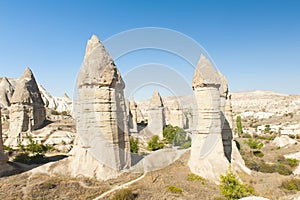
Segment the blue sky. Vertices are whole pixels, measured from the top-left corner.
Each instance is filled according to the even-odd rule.
[[[0,1],[0,76],[13,77],[19,77],[27,65],[32,69],[38,81],[51,93],[55,96],[60,96],[65,92],[72,95],[77,75],[83,59],[86,43],[93,33],[103,41],[115,34],[131,29],[145,27],[161,27],[175,30],[183,33],[192,38],[205,48],[219,69],[228,79],[231,91],[238,91],[262,89],[291,94],[300,94],[300,86],[299,82],[300,68],[300,1],[294,0],[282,1],[274,0],[230,0],[226,1],[158,0],[145,1],[135,0],[121,1],[107,0],[87,1],[49,0],[39,1],[35,0],[11,1]],[[138,53],[116,61],[122,74],[126,73],[128,66],[147,57]],[[147,62],[153,62],[162,57],[172,60],[169,56],[160,56],[156,53],[149,53]],[[175,70],[179,67],[174,62],[170,62]],[[192,78],[187,75],[186,79]]]

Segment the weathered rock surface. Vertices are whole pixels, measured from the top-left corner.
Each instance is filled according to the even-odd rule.
[[[221,130],[221,112],[220,108],[221,104],[220,99],[220,93],[219,89],[221,85],[218,72],[214,68],[208,59],[201,55],[201,56],[196,68],[192,84],[196,101],[197,101],[197,125],[192,137],[191,155],[189,161],[189,166],[192,172],[208,179],[218,182],[220,175],[226,173],[229,163],[225,156],[222,140]]]
[[[290,145],[296,144],[297,142],[297,141],[293,139],[286,135],[281,135],[283,136],[277,137],[271,142],[275,145],[279,147],[286,147]]]
[[[137,123],[138,123],[137,120],[138,115],[137,110],[137,105],[132,97],[129,104],[130,112],[129,110],[130,114],[129,112],[130,118],[130,132],[132,133],[136,133],[138,132]]]
[[[159,136],[161,138],[163,138],[162,132],[163,134],[163,129],[165,126],[165,118],[164,107],[160,94],[157,92],[159,91],[154,91],[154,92],[151,98],[148,111],[148,130],[152,133]]]
[[[181,128],[185,128],[185,122],[184,124],[185,119],[182,108],[181,107],[178,101],[176,100],[175,100],[171,107],[168,109],[170,109],[169,124],[174,125],[172,126],[177,126]]]
[[[8,157],[4,154],[3,144],[2,133],[2,118],[0,117],[0,165],[2,165],[2,164],[7,162],[8,161]],[[2,108],[0,104],[0,106],[0,115],[1,117],[1,110]],[[1,169],[3,167],[1,166],[0,166]]]
[[[6,108],[10,106],[10,102],[14,91],[14,88],[6,77],[4,77],[0,82],[0,103]]]
[[[11,100],[11,105],[9,109],[10,115],[10,123],[8,135],[8,139],[5,142],[6,145],[17,146],[18,142],[17,140],[20,140],[19,135],[22,132],[30,132],[40,127],[44,122],[46,118],[46,113],[43,100],[42,101],[40,90],[39,92],[38,86],[32,72],[29,68],[26,68],[24,72],[16,85],[14,93]]]

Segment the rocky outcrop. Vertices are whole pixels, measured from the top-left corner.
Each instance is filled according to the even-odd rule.
[[[78,137],[68,159],[64,161],[67,168],[64,170],[74,176],[82,175],[89,177],[95,177],[99,179],[106,179],[115,177],[124,169],[130,167],[130,150],[127,121],[126,116],[125,100],[123,92],[125,85],[119,72],[112,59],[103,46],[97,37],[94,34],[87,44],[85,57],[77,81],[77,100],[75,104],[75,111],[74,115],[76,119],[76,125]]]
[[[132,97],[129,104],[130,112],[130,123],[131,121],[130,126],[131,124],[130,129],[130,133],[136,133],[138,132],[137,123],[137,105]]]
[[[42,100],[40,91],[39,90],[36,81],[32,72],[29,68],[26,68],[24,72],[16,85],[14,93],[11,100],[11,105],[9,109],[10,115],[10,124],[8,134],[8,138],[5,142],[6,145],[17,146],[19,138],[19,134],[22,132],[30,132],[40,127],[44,122],[46,118],[46,113],[43,100]]]
[[[8,161],[8,157],[4,154],[3,144],[2,135],[2,123],[1,110],[2,108],[0,104],[0,165],[7,162]]]
[[[153,134],[157,135],[161,138],[163,138],[163,135],[162,135],[164,127],[165,127],[165,119],[164,106],[160,95],[158,91],[154,91],[154,92],[151,98],[148,111],[148,130]]]
[[[221,113],[222,139],[224,150],[225,155],[229,162],[231,162],[232,146],[233,133],[232,130],[230,123],[232,120],[232,114],[230,108],[230,102],[228,94],[228,84],[227,80],[224,75],[220,72],[218,71],[220,77],[220,81],[221,85],[219,89],[220,93],[220,109]]]
[[[0,103],[6,108],[10,106],[10,102],[13,94],[14,93],[14,89],[10,82],[9,81],[5,76],[0,82]]]
[[[193,134],[192,137],[191,153],[189,161],[189,166],[192,172],[203,177],[214,181],[218,181],[221,174],[225,174],[230,162],[225,157],[222,140],[221,129],[220,91],[219,90],[221,85],[219,75],[210,62],[205,56],[201,55],[200,59],[196,67],[192,83],[192,87],[194,91],[195,98],[197,102],[197,111],[196,109],[197,120],[196,129]]]
[[[181,128],[185,128],[184,120],[184,116],[182,108],[180,106],[178,101],[176,99],[170,108],[169,123],[170,124],[174,126],[177,126]]]

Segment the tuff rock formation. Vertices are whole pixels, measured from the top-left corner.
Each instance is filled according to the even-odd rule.
[[[220,77],[220,81],[221,85],[219,89],[220,93],[220,105],[221,117],[222,137],[223,144],[224,150],[225,155],[229,162],[231,162],[232,144],[233,134],[229,120],[230,121],[232,122],[232,116],[229,106],[230,108],[230,103],[228,95],[228,82],[224,75],[219,71],[218,72]]]
[[[0,103],[0,165],[7,162],[8,161],[8,157],[4,154],[3,144],[2,135],[2,122],[1,111],[2,107]]]
[[[0,103],[6,108],[10,106],[10,102],[13,94],[14,93],[14,89],[10,82],[9,81],[5,76],[0,82]]]
[[[184,121],[184,116],[182,108],[180,106],[178,101],[176,99],[170,108],[169,123],[170,124],[174,126],[177,126],[181,128],[185,128]]]
[[[130,112],[130,123],[131,121],[130,125],[131,125],[130,129],[130,133],[136,133],[138,132],[137,123],[137,115],[138,117],[137,113],[138,115],[137,110],[137,105],[132,97],[129,104]]]
[[[229,166],[229,162],[225,156],[224,151],[221,132],[222,132],[221,125],[221,110],[220,91],[219,91],[221,84],[219,75],[209,60],[204,56],[202,54],[198,63],[193,78],[192,85],[197,103],[197,122],[195,131],[192,136],[191,157],[190,155],[189,164],[190,170],[194,173],[203,177],[217,182],[221,174],[225,174]]]
[[[67,173],[73,176],[82,176],[101,179],[104,180],[118,176],[122,170],[130,167],[131,162],[128,129],[126,115],[125,100],[123,92],[125,85],[119,72],[112,59],[101,43],[97,36],[93,35],[88,42],[84,59],[77,81],[77,96],[74,113],[78,137],[68,159],[64,160],[54,168],[47,168],[53,173]]]
[[[153,134],[157,135],[161,138],[163,138],[162,132],[163,133],[164,126],[166,125],[165,120],[164,106],[160,95],[158,91],[154,91],[154,92],[151,98],[148,111],[148,130]]]
[[[18,143],[21,138],[19,137],[22,132],[30,132],[42,126],[46,118],[46,113],[43,100],[42,100],[40,92],[32,71],[27,67],[21,77],[17,83],[16,87],[11,100],[11,105],[9,109],[10,115],[10,124],[8,134],[8,138],[5,142],[5,145],[17,146]]]

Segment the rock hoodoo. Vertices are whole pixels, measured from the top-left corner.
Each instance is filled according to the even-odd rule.
[[[95,177],[101,179],[107,179],[116,176],[123,169],[130,167],[130,149],[124,93],[123,92],[125,85],[117,68],[112,59],[101,43],[97,36],[93,35],[87,44],[85,57],[78,77],[77,86],[77,99],[75,103],[75,115],[78,138],[74,147],[70,154],[71,154],[69,166],[71,166],[71,174],[74,176],[83,175],[89,177]]]
[[[10,102],[13,94],[14,93],[14,89],[10,82],[9,81],[5,76],[0,82],[0,103],[6,108],[10,106]]]
[[[11,106],[9,107],[10,115],[10,124],[8,134],[8,138],[5,142],[5,145],[9,145],[16,146],[21,138],[20,137],[20,133],[30,132],[42,126],[46,118],[46,113],[43,100],[37,84],[32,71],[27,67],[21,77],[17,83],[16,87],[11,100]]]
[[[165,119],[164,106],[160,95],[158,91],[154,91],[150,101],[148,113],[148,130],[152,133],[161,137],[159,138],[163,138],[163,135],[162,135],[164,127],[165,127]]]
[[[196,112],[197,122],[192,138],[191,154],[189,162],[189,166],[192,172],[206,178],[216,181],[218,181],[221,174],[225,174],[230,162],[225,158],[221,132],[221,110],[220,91],[219,91],[221,84],[219,75],[209,60],[204,56],[202,54],[199,60],[193,77],[192,86],[197,104],[197,108]]]
[[[182,108],[180,106],[178,101],[176,99],[170,108],[169,123],[174,126],[177,126],[181,128],[185,128],[184,125],[184,116]]]
[[[130,125],[131,125],[130,129],[130,133],[136,133],[138,132],[137,123],[137,119],[138,115],[137,110],[137,105],[133,98],[132,97],[129,104],[130,112],[130,118],[131,122]]]
[[[1,111],[2,107],[0,103],[0,165],[7,162],[8,161],[8,157],[4,154],[3,144],[2,135],[2,122]]]

